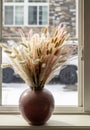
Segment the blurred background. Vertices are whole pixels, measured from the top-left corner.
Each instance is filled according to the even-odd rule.
[[[27,36],[27,34],[31,28],[33,29],[34,33],[38,33],[41,34],[42,28],[48,26],[49,28],[50,34],[51,36],[53,32],[55,28],[55,27],[62,23],[65,25],[67,30],[70,35],[70,37],[68,41],[67,40],[67,44],[74,44],[72,45],[77,47],[76,48],[72,54],[76,57],[71,60],[69,60],[67,64],[63,65],[56,75],[49,83],[44,86],[51,91],[55,99],[55,104],[58,105],[78,105],[78,0],[3,0],[3,8],[2,12],[3,16],[3,22],[2,20],[3,25],[2,30],[3,42],[11,46],[16,44],[16,43],[20,41],[20,34],[18,33],[18,29],[22,29],[25,33]],[[2,96],[2,101],[3,105],[18,105],[18,101],[20,96],[23,91],[29,87],[24,82],[20,77],[19,75],[14,72],[13,68],[7,67],[9,68],[3,68],[2,71],[2,91],[3,89]],[[9,63],[9,61],[7,57],[3,51],[2,52],[2,63]]]

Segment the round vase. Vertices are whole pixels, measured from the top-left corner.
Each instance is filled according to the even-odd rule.
[[[36,125],[41,125],[45,124],[48,119],[49,119],[53,112],[54,108],[54,99],[51,93],[51,92],[44,88],[42,89],[28,89],[24,91],[20,97],[19,104],[20,111],[22,115],[29,124]]]

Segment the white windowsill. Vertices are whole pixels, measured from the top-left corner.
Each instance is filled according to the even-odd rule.
[[[74,127],[74,130],[79,128],[85,129],[86,128],[90,128],[90,115],[53,115],[47,123],[48,124],[46,124],[42,126],[31,126],[23,119],[21,115],[7,114],[1,114],[0,117],[0,130],[3,129],[3,130],[6,129],[14,129],[16,128],[17,130],[21,129],[19,130],[25,130],[23,129],[28,130],[26,129],[33,130],[31,129],[35,130],[39,130],[43,129],[46,130],[44,129],[50,130],[59,129],[61,128],[66,129],[66,130],[71,128],[72,130]]]

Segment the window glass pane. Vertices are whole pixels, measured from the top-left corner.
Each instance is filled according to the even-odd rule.
[[[4,0],[4,2],[24,2],[24,0]]]
[[[6,2],[13,2],[13,0],[3,0]]]
[[[15,25],[20,25],[24,24],[24,7],[20,6],[16,6],[15,9]]]
[[[77,47],[76,48],[72,54],[77,56],[71,60],[69,60],[66,64],[61,66],[61,68],[55,76],[49,83],[44,86],[51,91],[54,97],[56,106],[57,105],[78,105],[78,54],[78,28],[78,4],[77,0],[49,0],[49,31],[51,36],[52,34],[52,32],[56,29],[54,28],[60,24],[58,23],[62,23],[66,25],[67,31],[70,35],[70,37],[68,41],[65,43],[70,44],[72,44]],[[3,68],[2,71],[2,76],[3,74],[2,81],[2,91],[3,89],[2,96],[2,101],[3,105],[18,105],[18,101],[20,96],[23,91],[29,87],[29,86],[26,85],[20,77],[13,69],[14,68]],[[20,41],[20,35],[17,30],[21,28],[26,34],[26,37],[30,29],[31,28],[32,28],[34,33],[39,33],[41,36],[41,31],[43,28],[39,26],[33,27],[34,26],[28,27],[27,25],[27,27],[22,25],[22,27],[14,27],[12,26],[8,27],[3,25],[2,32],[3,38],[3,42],[6,44],[12,45],[12,44],[16,46],[16,43]],[[30,25],[37,25],[37,14],[38,16],[39,20],[38,18],[39,24],[44,24],[44,22],[46,23],[44,16],[46,17],[45,13],[46,11],[46,6],[42,5],[43,6],[39,6],[38,10],[39,12],[37,13],[37,6],[29,6],[29,8],[27,4],[28,12],[25,12],[25,17],[27,14],[28,19],[27,23]],[[20,22],[24,20],[18,20],[19,17],[18,14],[22,16],[23,19],[23,9],[21,8],[20,7],[16,13],[18,15],[16,16],[17,20],[17,23],[22,23]],[[9,63],[9,61],[4,52],[2,52],[2,62],[5,63]],[[12,21],[11,16],[13,17],[12,13],[8,13],[8,17],[5,18],[9,20],[8,21],[9,23],[13,23],[10,21]],[[9,6],[9,12],[13,12],[13,8],[11,9],[10,7],[12,6]]]
[[[48,7],[46,6],[40,6],[39,9],[39,24],[42,25],[47,25],[48,23]]]
[[[29,6],[28,11],[28,24],[31,25],[37,25],[37,6]]]
[[[24,0],[13,0],[16,2],[24,2]]]
[[[47,2],[49,0],[28,0],[28,2]]]
[[[13,6],[5,6],[5,11],[3,12],[5,12],[4,16],[5,14],[4,19],[5,21],[3,22],[7,25],[12,25],[13,23]]]

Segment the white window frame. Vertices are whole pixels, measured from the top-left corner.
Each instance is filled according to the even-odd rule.
[[[89,113],[90,111],[90,93],[89,95],[90,89],[90,62],[89,58],[90,54],[89,47],[90,49],[90,42],[89,44],[90,38],[90,28],[89,30],[90,26],[89,24],[90,22],[90,18],[87,14],[90,9],[89,5],[90,0],[79,0],[79,21],[78,19],[79,23],[78,25],[79,29],[79,47],[80,49],[79,54],[79,58],[81,61],[79,65],[79,82],[80,80],[79,85],[80,85],[79,88],[79,103],[78,107],[76,106],[75,108],[74,106],[70,107],[66,106],[67,107],[60,106],[56,106],[55,111],[57,113],[83,113],[81,114],[85,113]],[[0,109],[0,113],[15,113],[19,112],[19,110],[17,106],[1,106]],[[0,36],[1,36],[2,31],[1,30],[2,20],[2,16],[0,13]],[[1,80],[2,78],[0,78],[0,87],[2,83]],[[1,49],[0,51],[0,60],[1,58]],[[3,6],[0,6],[0,10],[2,7]],[[2,37],[0,37],[0,39],[1,40]],[[1,0],[0,3],[1,5]],[[1,68],[0,71],[1,73]],[[1,94],[0,96],[1,98]],[[1,77],[1,74],[0,76]]]
[[[5,6],[13,6],[14,7],[14,11],[13,15],[14,17],[14,21],[13,25],[7,25],[4,23],[5,19],[4,21],[5,17],[4,13],[5,13],[3,10],[3,25],[6,27],[15,27],[22,26],[35,27],[40,27],[49,26],[49,0],[46,1],[48,2],[43,3],[45,2],[38,3],[40,2],[28,2],[28,0],[24,0],[24,2],[14,2],[16,3],[12,2],[3,2],[3,8],[5,8]],[[24,14],[25,14],[26,11],[27,13],[27,15],[24,15],[24,19],[24,24],[18,25],[15,24],[15,6],[23,6],[24,8]],[[37,12],[38,10],[37,15],[38,13],[37,18],[37,24],[35,25],[29,25],[28,22],[28,7],[30,6],[37,6]],[[38,21],[39,21],[39,6],[43,6],[41,7],[46,6],[47,8],[47,12],[48,15],[47,18],[48,16],[47,20],[48,18],[47,24],[44,25],[40,25]]]

